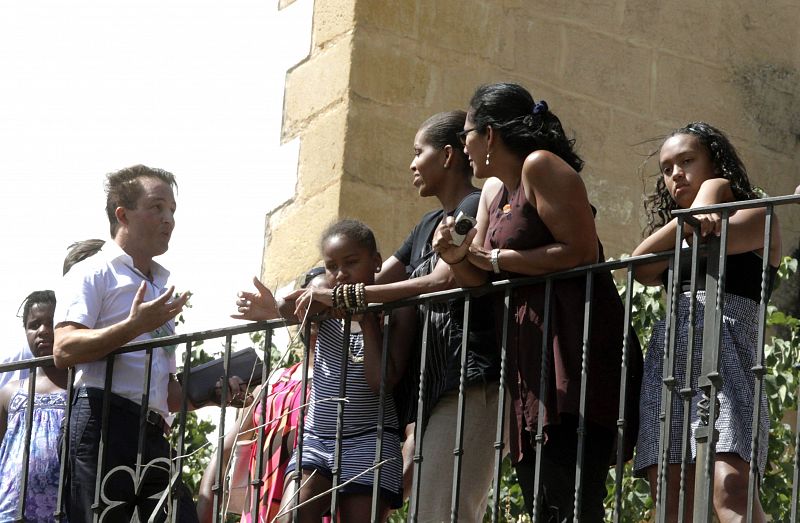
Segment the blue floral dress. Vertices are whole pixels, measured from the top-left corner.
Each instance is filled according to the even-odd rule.
[[[58,442],[66,406],[66,391],[62,392],[35,395],[29,463],[25,518],[25,522],[54,522],[59,476],[59,451]],[[25,439],[25,416],[28,394],[24,381],[12,397],[10,402],[6,434],[0,446],[0,515],[0,521],[15,521],[20,498],[22,462]]]

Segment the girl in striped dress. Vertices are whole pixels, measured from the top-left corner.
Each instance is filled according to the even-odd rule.
[[[380,520],[384,520],[390,508],[399,508],[402,504],[400,436],[396,409],[390,390],[402,373],[414,330],[408,328],[414,313],[412,308],[398,309],[393,313],[383,407],[382,448],[380,456],[376,455],[379,416],[383,336],[380,318],[372,312],[365,312],[364,284],[372,284],[382,262],[372,231],[363,223],[353,220],[343,220],[328,227],[323,233],[320,246],[326,272],[327,288],[314,286],[287,296],[286,300],[296,300],[296,316],[302,320],[313,302],[319,307],[322,295],[334,303],[333,316],[319,322],[314,362],[314,373],[300,459],[302,472],[298,514],[298,521],[317,521],[330,510],[334,471],[337,458],[337,440],[340,436],[339,478],[337,482],[339,519],[345,522],[370,521],[375,463],[380,463]],[[292,485],[284,496],[284,509],[291,510],[293,499]],[[297,469],[297,450],[287,468],[287,476]],[[352,314],[349,327],[342,318],[346,311]],[[342,405],[341,432],[339,432],[339,405]],[[349,336],[345,355],[344,335]],[[287,514],[282,521],[290,520]]]

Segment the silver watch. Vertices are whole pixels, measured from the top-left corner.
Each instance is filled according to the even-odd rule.
[[[500,272],[499,261],[499,257],[500,249],[495,248],[491,250],[490,256],[490,260],[494,274],[499,274]]]

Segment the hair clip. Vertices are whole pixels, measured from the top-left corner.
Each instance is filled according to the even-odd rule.
[[[545,100],[541,100],[538,102],[536,102],[533,108],[533,114],[536,115],[544,113],[547,113],[549,109],[547,102]]]

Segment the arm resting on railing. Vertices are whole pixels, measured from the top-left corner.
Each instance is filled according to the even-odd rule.
[[[365,287],[366,299],[368,303],[385,303],[399,300],[422,294],[455,288],[456,282],[453,274],[446,263],[440,259],[430,274],[418,277],[385,284],[368,285]]]
[[[764,245],[764,232],[766,208],[739,209],[730,215],[728,229],[727,254],[736,254],[753,251],[760,252]],[[704,182],[690,208],[695,208],[724,203],[733,199],[729,181],[721,178],[714,178]],[[676,217],[646,238],[633,252],[633,256],[670,250],[674,249],[677,220]],[[650,264],[638,265],[633,269],[636,280],[645,285],[661,285],[661,274],[667,269],[668,261],[661,261]],[[719,235],[721,230],[721,214],[712,212],[694,215],[699,223],[701,237],[712,234]],[[772,229],[772,240],[769,259],[771,265],[776,266],[780,263],[780,233],[776,223]],[[691,237],[692,227],[687,224],[684,227],[684,237]]]

